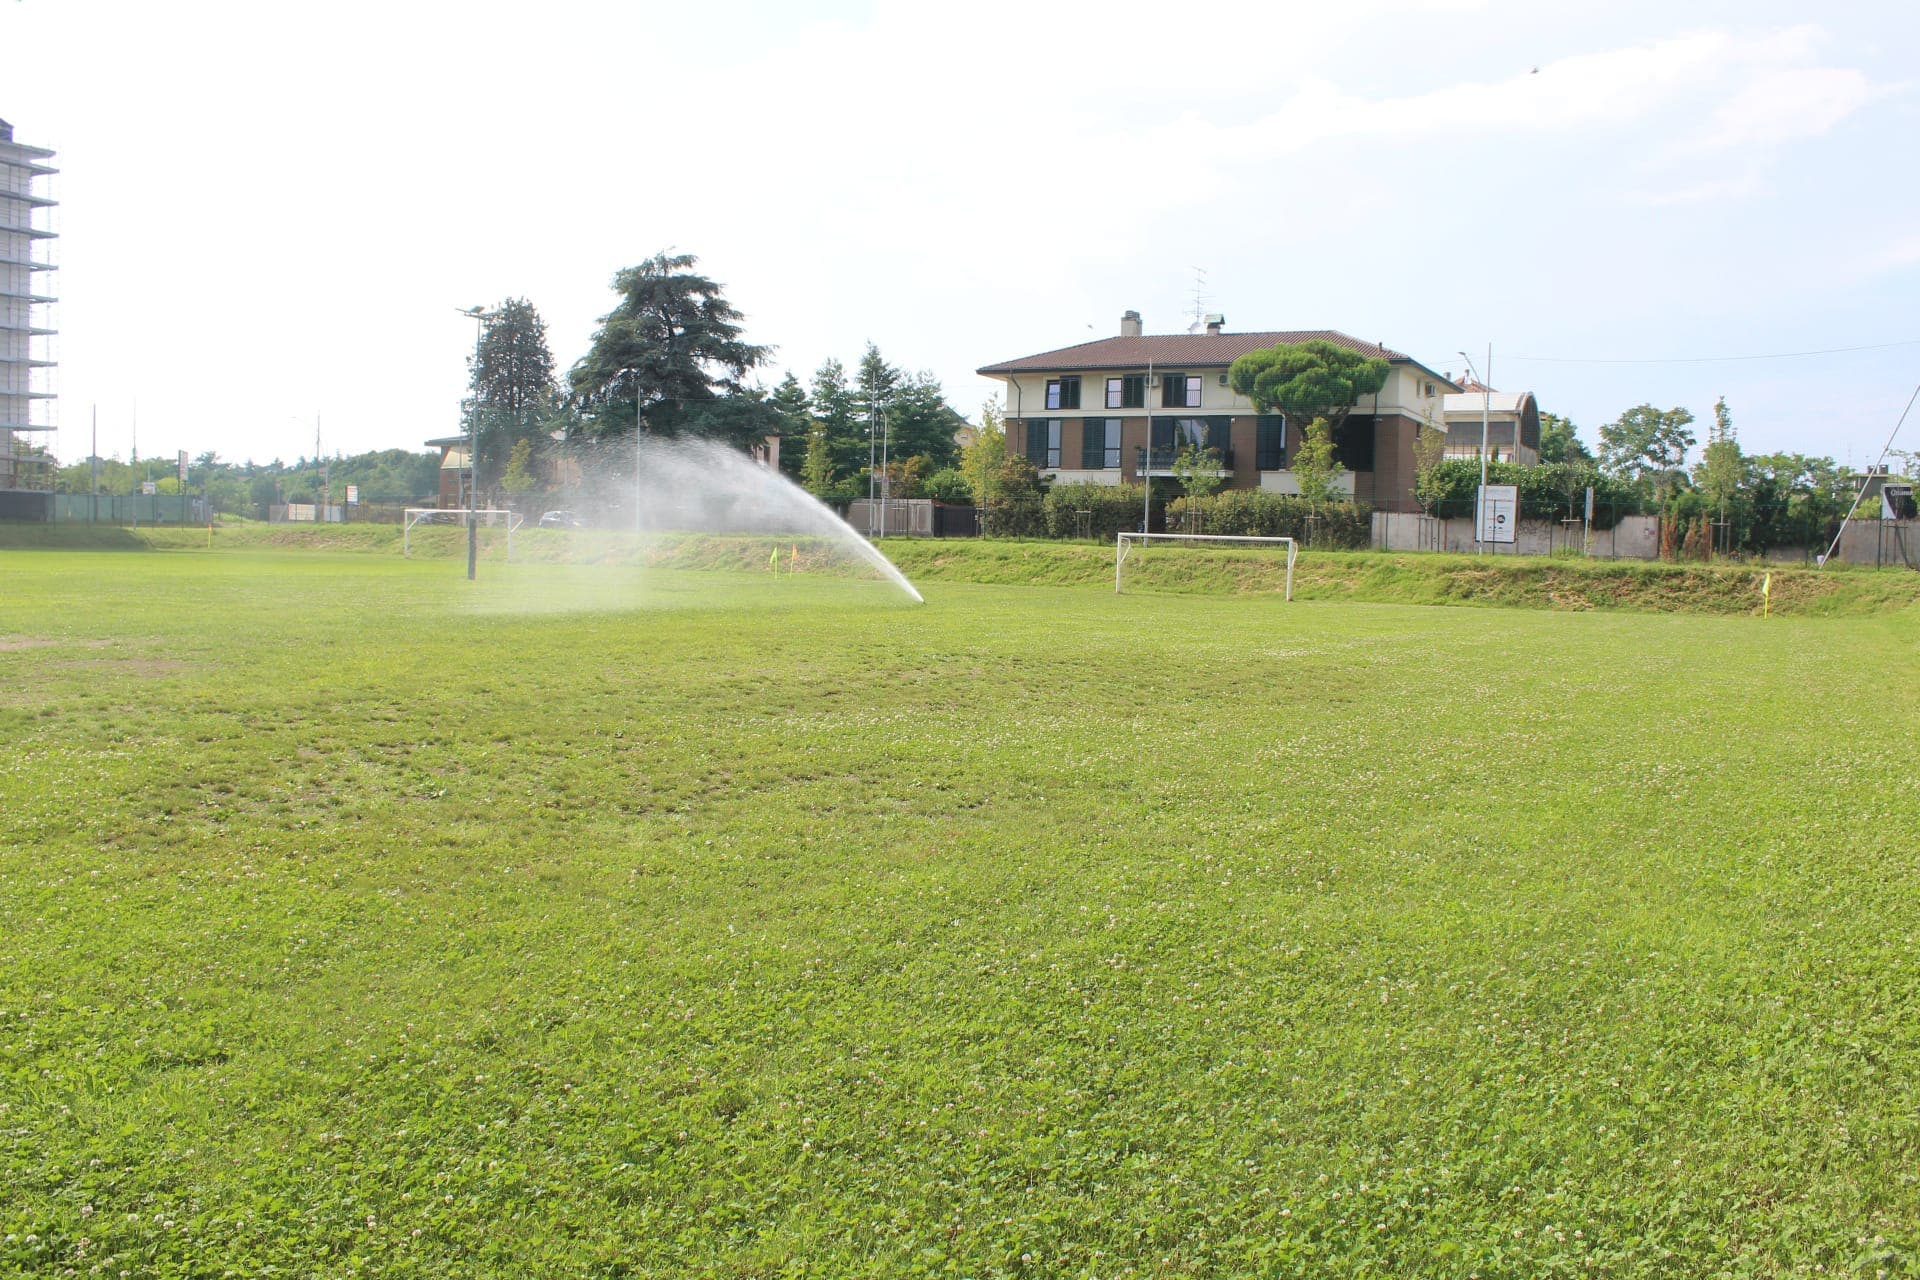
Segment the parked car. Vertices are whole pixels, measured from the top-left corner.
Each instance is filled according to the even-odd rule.
[[[561,510],[544,513],[538,520],[537,527],[544,529],[557,528],[584,528],[586,522],[570,511]]]

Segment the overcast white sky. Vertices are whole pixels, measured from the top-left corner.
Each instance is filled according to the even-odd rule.
[[[1789,449],[1871,461],[1920,376],[1919,5],[1900,3],[1312,2],[909,4],[341,3],[306,5],[0,0],[0,111],[22,141],[58,149],[60,454],[84,456],[90,407],[99,406],[102,453],[126,455],[137,400],[140,451],[264,459],[312,453],[314,414],[324,415],[326,452],[408,446],[454,429],[474,328],[454,308],[524,295],[543,313],[562,370],[583,352],[616,270],[667,246],[697,254],[747,317],[747,334],[805,377],[829,354],[852,363],[870,337],[896,365],[933,370],[969,417],[995,386],[971,372],[982,364],[1114,333],[1123,309],[1141,309],[1152,333],[1184,329],[1198,266],[1231,330],[1337,327],[1453,372],[1493,343],[1493,382],[1574,418],[1586,438],[1631,404],[1685,405],[1704,421],[1724,393],[1748,451]],[[1708,358],[1872,346],[1881,349],[1805,358],[1698,362]]]

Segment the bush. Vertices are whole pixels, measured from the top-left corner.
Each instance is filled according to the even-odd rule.
[[[982,531],[986,536],[999,537],[1032,538],[1046,536],[1046,520],[1043,505],[1046,488],[1030,461],[1021,456],[1007,456],[989,476],[988,492],[982,505]]]
[[[974,505],[975,500],[971,484],[965,474],[954,468],[945,468],[934,472],[925,479],[923,486],[925,496],[937,501],[954,505]]]
[[[1177,498],[1167,506],[1168,528],[1192,528],[1193,532],[1230,536],[1292,537],[1305,544],[1321,547],[1357,549],[1371,545],[1371,507],[1351,502],[1315,504],[1297,496],[1253,489],[1224,491],[1206,498]]]
[[[1145,495],[1140,486],[1082,482],[1054,485],[1042,500],[1047,536],[1058,538],[1078,538],[1082,536],[1081,512],[1086,512],[1086,536],[1098,541],[1111,543],[1118,531],[1139,529]]]

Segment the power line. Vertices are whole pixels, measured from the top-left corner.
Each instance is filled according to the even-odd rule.
[[[1920,345],[1920,339],[1884,343],[1813,350],[1748,355],[1666,358],[1614,358],[1507,356],[1512,360],[1543,363],[1581,364],[1694,364],[1792,359],[1836,354],[1883,350]]]

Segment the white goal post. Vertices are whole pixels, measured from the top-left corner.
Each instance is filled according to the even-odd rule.
[[[1120,531],[1116,538],[1115,591],[1120,594],[1122,587],[1122,568],[1134,545],[1155,542],[1226,544],[1257,546],[1284,545],[1286,553],[1285,598],[1289,603],[1292,599],[1294,569],[1298,550],[1296,539],[1289,537],[1214,535],[1175,533],[1147,533]]]
[[[410,554],[410,534],[415,525],[422,523],[454,526],[464,528],[470,513],[466,508],[404,508],[403,557]],[[513,532],[524,523],[524,517],[509,509],[479,509],[470,512],[476,523],[485,528],[505,528],[507,532],[507,556],[511,561]]]

